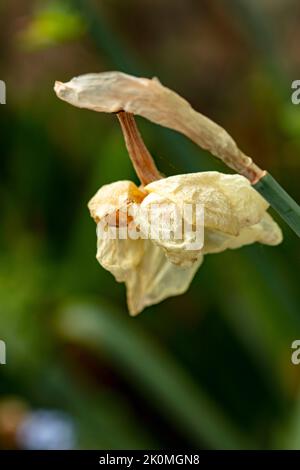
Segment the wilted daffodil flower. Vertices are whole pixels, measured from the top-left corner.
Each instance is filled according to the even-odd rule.
[[[97,231],[98,235],[97,258],[100,264],[114,275],[117,281],[126,283],[128,308],[132,316],[142,311],[146,306],[157,303],[168,297],[184,293],[188,288],[203,258],[201,252],[194,262],[187,266],[173,264],[162,248],[147,237],[143,237],[142,232],[138,232],[136,237],[122,236],[120,232],[126,226],[140,227],[130,212],[130,207],[135,207],[133,214],[137,212],[151,195],[145,187],[142,191],[131,181],[119,181],[102,187],[96,194],[89,203],[89,208],[92,216],[98,225]],[[105,237],[105,229],[109,227],[115,228],[115,234],[111,233]],[[125,219],[123,223],[120,222],[121,216],[121,211],[124,211]]]
[[[89,203],[90,212],[97,225],[98,244],[97,249],[97,259],[102,266],[113,274],[117,281],[126,283],[128,307],[131,314],[136,315],[147,306],[157,303],[168,297],[181,294],[187,290],[205,254],[221,252],[229,248],[233,249],[256,242],[275,246],[282,241],[281,230],[267,212],[269,206],[265,199],[254,190],[249,182],[261,178],[261,170],[239,150],[232,138],[219,126],[192,109],[186,101],[170,90],[164,87],[156,80],[141,79],[116,72],[86,75],[72,80],[68,84],[57,83],[55,88],[58,96],[76,106],[106,112],[117,113],[123,132],[127,148],[137,174],[141,182],[140,188],[130,181],[118,181],[101,187]],[[213,171],[164,177],[160,174],[139,133],[132,114],[139,114],[159,124],[179,130],[244,175],[228,175]]]
[[[256,242],[272,245],[279,244],[282,238],[280,229],[267,212],[268,205],[262,197],[252,189],[250,184],[244,177],[237,175],[227,175],[216,172],[205,172],[173,176],[155,181],[139,189],[133,182],[121,181],[103,186],[89,203],[90,211],[99,228],[97,258],[100,264],[114,275],[117,281],[126,283],[128,304],[131,315],[135,315],[148,305],[154,304],[170,296],[181,294],[187,290],[197,270],[202,263],[204,254],[221,252],[229,248],[236,248]],[[148,230],[148,210],[152,207],[174,205],[179,208],[183,203],[201,206],[204,210],[204,244],[197,250],[190,245],[190,237],[185,239],[186,232],[182,231],[183,236],[178,239],[151,236]],[[120,232],[125,226],[138,228],[137,237],[120,236]],[[106,236],[103,230],[107,225],[115,228],[115,236]],[[125,209],[126,219],[120,224],[120,212]],[[182,227],[182,219],[176,222]],[[130,207],[136,208],[131,212]]]

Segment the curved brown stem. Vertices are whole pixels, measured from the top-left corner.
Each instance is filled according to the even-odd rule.
[[[151,155],[145,145],[136,124],[133,114],[123,111],[117,112],[117,114],[125,140],[125,143],[131,160],[137,175],[143,185],[146,185],[151,182],[163,178],[159,172]]]

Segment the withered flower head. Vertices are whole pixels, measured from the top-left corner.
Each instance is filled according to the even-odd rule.
[[[103,186],[89,202],[89,209],[97,225],[98,241],[97,258],[101,265],[115,276],[116,280],[126,284],[129,310],[132,315],[136,315],[146,306],[157,303],[170,296],[181,294],[187,290],[205,254],[221,252],[229,248],[233,249],[256,242],[272,245],[280,243],[282,239],[281,230],[267,212],[269,204],[250,186],[264,174],[238,147],[226,131],[206,117],[194,110],[186,100],[164,86],[156,79],[137,78],[120,72],[82,75],[65,84],[57,82],[54,89],[60,98],[75,106],[101,112],[117,113],[124,135],[127,148],[142,185],[139,189],[133,182],[121,181]],[[159,172],[139,133],[133,117],[135,113],[156,123],[179,131],[235,169],[241,175],[228,175],[216,172],[208,172],[180,175],[163,178]],[[166,231],[154,236],[155,223],[149,219],[149,212],[154,207],[172,207],[171,215],[173,231],[182,236],[166,235]],[[182,228],[188,222],[182,208],[185,204],[202,207],[204,219],[202,225],[204,240],[199,246],[194,244],[198,229],[194,215],[189,222],[193,230],[186,233]],[[122,238],[121,233],[124,227],[134,229],[136,237]],[[105,236],[103,221],[110,227],[114,227],[114,237]],[[125,209],[127,215],[121,217]]]

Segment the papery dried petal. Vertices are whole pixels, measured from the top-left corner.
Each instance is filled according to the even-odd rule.
[[[174,264],[184,267],[190,266],[198,261],[202,256],[201,250],[204,242],[204,224],[203,211],[201,206],[201,214],[193,224],[193,214],[187,214],[185,210],[185,206],[174,202],[169,199],[153,192],[146,196],[135,215],[135,221],[138,225],[141,233],[155,244],[163,249],[168,259]],[[182,199],[181,203],[185,203]]]
[[[126,240],[114,239],[116,240],[98,238],[98,243],[97,258],[101,265],[115,276],[116,280],[120,282],[125,282],[126,286],[128,307],[131,315],[137,315],[147,306],[155,304],[169,297],[184,293],[188,288],[196,272],[202,261],[202,257],[192,267],[184,268],[173,265],[165,256],[163,250],[156,246],[150,240]]]
[[[146,232],[149,219],[149,210],[157,205],[163,207],[172,204],[179,209],[183,204],[200,205],[204,208],[204,246],[197,249],[191,249],[195,240],[197,231],[203,229],[201,225],[195,223],[194,232],[182,231],[182,238],[177,240],[150,237],[155,244],[164,249],[166,255],[172,263],[182,266],[188,266],[196,262],[203,254],[219,252],[229,248],[234,248],[256,242],[273,245],[280,243],[282,239],[281,229],[266,212],[268,204],[251,186],[247,179],[239,175],[227,175],[215,172],[198,173],[174,176],[153,182],[144,188],[150,193],[142,201],[137,219],[142,233]],[[181,219],[180,223],[183,227],[185,220]]]
[[[142,201],[146,194],[137,187],[133,182],[125,180],[103,185],[89,202],[88,205],[92,218],[98,223],[103,218],[119,210],[128,208],[132,203],[139,203]]]
[[[129,272],[134,271],[140,264],[145,252],[145,247],[144,240],[141,239],[133,240],[129,238],[125,239],[121,239],[117,237],[114,239],[103,236],[104,234],[100,232],[98,225],[97,236],[97,253],[96,257],[98,261],[103,267],[105,269],[111,272],[115,277],[118,282],[125,282]]]
[[[187,291],[192,280],[203,260],[202,256],[198,261],[189,267],[184,267],[176,266],[167,259],[163,251],[149,240],[145,240],[145,253],[137,270],[132,270],[126,278],[127,298],[128,305],[131,315],[135,315],[141,312],[147,306],[156,304],[169,297],[182,294]]]
[[[238,236],[229,235],[221,232],[208,229],[205,232],[205,239],[203,251],[203,254],[218,253],[228,249],[234,249],[257,242],[268,245],[278,245],[282,240],[282,233],[280,228],[268,213],[265,213],[260,222],[252,226],[243,228]]]
[[[221,231],[233,235],[238,235],[243,227],[252,225],[259,222],[269,205],[251,186],[248,180],[242,176],[238,175],[228,175],[213,171],[207,172],[178,175],[173,176],[151,183],[145,187],[145,191],[163,198],[166,201],[174,202],[179,205],[183,203],[200,204],[204,206],[205,227]],[[148,195],[143,201],[143,205],[147,204]],[[156,201],[154,196],[152,202]]]

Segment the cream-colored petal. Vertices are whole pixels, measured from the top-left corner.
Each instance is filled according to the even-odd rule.
[[[153,242],[164,249],[166,255],[173,263],[183,266],[192,265],[202,254],[219,252],[229,248],[235,248],[256,242],[273,245],[280,243],[282,239],[281,229],[266,212],[268,204],[251,186],[247,179],[239,175],[228,175],[215,172],[198,173],[172,176],[149,184],[144,189],[150,194],[145,197],[140,206],[140,212],[137,220],[143,233],[147,232],[148,212],[151,207],[156,205],[161,206],[172,204],[177,208],[181,208],[183,203],[198,204],[204,206],[204,246],[196,250],[190,249],[194,239],[182,232],[183,236],[181,240],[170,240],[162,238],[152,238]],[[202,230],[202,226],[198,224],[194,233]]]
[[[230,201],[233,210],[238,220],[239,227],[244,227],[251,226],[259,222],[269,206],[268,202],[255,190],[253,188],[248,180],[244,177],[240,175],[231,175],[219,173],[216,173],[215,177],[218,188]]]
[[[125,282],[126,286],[128,307],[131,315],[137,315],[147,306],[158,303],[168,297],[178,295],[184,293],[188,288],[196,272],[202,261],[202,257],[192,267],[184,268],[173,265],[165,256],[163,251],[149,240],[134,240],[106,239],[98,238],[97,259],[102,266],[113,274],[118,282]]]
[[[166,257],[161,249],[148,240],[145,240],[145,253],[137,270],[131,270],[126,278],[127,298],[128,305],[131,315],[136,315],[142,311],[145,307],[158,303],[169,297],[182,294],[187,291],[197,270],[203,261],[203,256],[190,267],[182,267],[172,264]]]
[[[252,226],[243,228],[238,236],[234,236],[213,230],[209,229],[205,229],[203,254],[218,253],[228,249],[234,249],[257,242],[274,246],[282,242],[282,233],[280,228],[268,213],[265,213],[260,222]]]
[[[202,208],[197,218],[193,218],[186,214],[184,209],[169,199],[158,194],[150,193],[143,201],[137,209],[134,219],[144,237],[149,239],[155,244],[164,250],[166,257],[174,264],[183,267],[187,267],[197,262],[202,256],[201,250],[203,246],[204,238],[204,232],[203,213]]]
[[[120,239],[118,236],[118,228],[116,231],[116,238],[113,239],[105,236],[102,231],[99,223],[97,229],[97,253],[96,257],[98,261],[104,268],[112,273],[118,282],[124,282],[129,271],[135,270],[141,261],[145,251],[144,240],[141,239],[133,240],[129,238],[125,239]]]
[[[233,235],[238,235],[243,227],[255,224],[260,220],[268,207],[268,203],[252,188],[249,182],[245,177],[238,175],[228,175],[213,171],[207,172],[177,175],[153,182],[145,187],[145,191],[157,195],[175,203],[181,205],[182,203],[201,204],[204,206],[205,227],[227,233]],[[143,204],[146,205],[148,196],[144,199]]]
[[[98,223],[103,218],[121,209],[125,210],[133,203],[140,203],[145,196],[145,195],[133,182],[124,180],[115,182],[102,186],[88,203],[88,208],[93,219]]]
[[[188,102],[173,91],[165,87],[156,79],[139,78],[119,72],[104,72],[84,75],[74,78],[67,83],[56,82],[55,89],[58,97],[77,107],[90,109],[96,111],[113,113],[123,110],[130,113],[140,115],[160,125],[179,131],[203,148],[208,150],[223,161],[237,172],[243,174],[253,181],[262,176],[263,172],[253,164],[251,158],[242,153],[230,135],[221,127],[203,115],[195,111]]]

